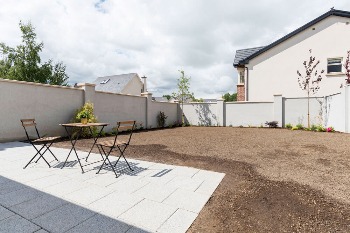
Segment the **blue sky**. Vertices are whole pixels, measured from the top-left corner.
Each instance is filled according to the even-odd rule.
[[[44,42],[44,49],[41,57],[45,60],[51,58],[55,61],[61,61],[66,64],[71,83],[80,82],[92,82],[96,77],[127,73],[137,73],[148,77],[148,88],[156,96],[172,93],[176,88],[177,79],[180,75],[179,70],[184,70],[187,76],[191,76],[191,90],[197,98],[216,98],[227,92],[235,92],[237,74],[232,65],[236,49],[266,45],[283,36],[333,8],[350,11],[350,0],[291,0],[287,1],[275,0],[240,1],[232,0],[179,0],[175,1],[157,0],[127,0],[105,0],[101,1],[85,0],[58,0],[54,1],[40,0],[14,0],[8,1],[0,0],[0,41],[12,46],[19,44],[21,39],[18,24],[20,20],[24,22],[30,21],[35,26],[38,39]]]

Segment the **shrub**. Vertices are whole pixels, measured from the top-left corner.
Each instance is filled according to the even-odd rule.
[[[293,127],[293,125],[289,123],[290,124],[286,124],[285,127],[288,129],[292,129]]]
[[[277,128],[278,126],[278,121],[272,121],[270,122],[266,121],[265,125],[269,126],[271,128]]]
[[[166,121],[167,117],[164,112],[160,111],[157,117],[157,121],[158,127],[164,128],[165,126]]]
[[[299,125],[298,123],[295,127],[299,130],[305,129],[304,128],[304,126],[303,125],[299,123]]]

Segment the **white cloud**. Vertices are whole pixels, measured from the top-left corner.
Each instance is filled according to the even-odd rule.
[[[140,0],[103,0],[59,0],[55,1],[39,0],[17,0],[7,1],[1,0],[0,14],[0,41],[12,46],[20,43],[19,21],[31,21],[35,27],[39,39],[44,42],[43,60],[51,58],[55,61],[62,61],[67,67],[67,71],[71,82],[90,82],[99,76],[134,72],[148,77],[148,87],[154,91],[154,95],[168,94],[174,91],[179,74],[178,70],[185,70],[187,76],[191,76],[191,90],[197,97],[216,98],[226,92],[235,92],[236,72],[232,65],[236,49],[266,45],[283,36],[324,13],[332,7],[343,10],[350,10],[350,2],[346,0],[335,0],[322,3],[318,0],[292,0],[288,1],[272,0],[249,1],[223,0],[212,1],[206,0],[181,0],[175,1],[153,0],[144,1]]]

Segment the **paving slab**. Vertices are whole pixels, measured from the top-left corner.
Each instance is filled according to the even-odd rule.
[[[53,210],[63,205],[67,204],[67,202],[61,199],[48,194],[43,194],[43,195],[37,198],[24,202],[21,203],[11,207],[9,207],[9,209],[15,212],[20,214],[27,219],[33,219]]]
[[[90,185],[90,184],[84,182],[71,179],[42,189],[44,190],[44,191],[59,197],[61,197],[76,191],[80,189],[84,188]]]
[[[15,213],[1,206],[0,207],[0,221],[9,217],[15,215]]]
[[[119,219],[123,220],[135,226],[141,226],[142,229],[146,230],[150,230],[151,232],[155,232],[170,216],[174,214],[177,209],[176,207],[169,206],[165,204],[145,199],[139,203],[135,206],[120,216]]]
[[[61,207],[38,217],[32,220],[36,224],[41,226],[50,232],[56,233],[64,232],[76,226],[91,217],[95,215],[96,213],[92,211],[77,205],[71,204],[67,204]]]
[[[204,206],[210,197],[212,195],[207,195],[199,193],[197,193],[187,190],[181,189],[177,189],[176,191],[172,193],[169,197],[164,200],[163,203],[166,204],[180,208],[186,210],[191,211],[195,213],[199,213],[200,211]]]
[[[113,192],[114,191],[106,187],[102,188],[99,186],[92,184],[88,186],[68,194],[63,197],[73,202],[74,203],[78,203],[83,205],[86,206],[92,203]]]
[[[143,187],[133,193],[135,195],[140,196],[147,199],[159,202],[161,202],[172,194],[176,189],[176,188],[172,186],[160,185],[155,182],[151,183],[150,183]]]
[[[116,218],[120,216],[120,215],[133,207],[144,199],[144,198],[135,195],[131,195],[126,193],[124,193],[115,192],[108,195],[89,205],[89,208],[95,211],[100,212],[108,216]]]
[[[26,219],[21,217],[18,215],[14,215],[12,216],[7,218],[1,221],[0,222],[0,232],[3,233],[29,233],[34,232],[42,228],[37,225],[32,223]]]
[[[37,190],[23,185],[25,188],[8,193],[0,196],[0,204],[6,207],[10,207],[29,200],[34,199],[43,195],[43,193]]]
[[[187,230],[191,225],[194,221],[198,215],[198,214],[188,211],[180,209],[179,209],[157,230],[157,232],[164,233],[182,233],[187,231]]]
[[[67,233],[83,233],[81,232],[88,233],[96,233],[94,232],[103,233],[107,233],[114,232],[123,233],[128,231],[131,227],[131,226],[123,222],[115,220],[103,215],[99,214],[97,214],[78,225],[74,227],[67,231]]]

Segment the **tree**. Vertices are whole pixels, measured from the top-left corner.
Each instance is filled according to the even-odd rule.
[[[347,52],[347,58],[344,64],[344,68],[346,69],[346,73],[345,73],[347,78],[344,80],[346,80],[346,84],[350,84],[350,50],[348,51]]]
[[[224,102],[232,102],[237,101],[237,93],[231,93],[233,94],[227,93],[222,96],[222,97],[224,100]]]
[[[36,42],[36,34],[34,31],[35,28],[29,23],[23,25],[21,21],[19,24],[22,35],[22,43],[15,48],[12,48],[0,42],[0,53],[2,56],[2,60],[0,60],[0,78],[9,79],[22,81],[43,83],[55,85],[67,85],[68,77],[65,72],[66,66],[61,62],[53,65],[51,59],[41,65],[41,59],[39,54],[43,48],[43,42],[40,43]]]
[[[190,86],[190,77],[186,77],[185,74],[186,73],[182,70],[178,72],[182,73],[181,74],[180,78],[178,78],[178,84],[177,82],[178,89],[176,93],[175,91],[172,95],[173,98],[177,100],[181,103],[182,111],[182,124],[186,123],[185,122],[184,120],[183,107],[183,103],[193,99],[194,97],[193,92],[192,94],[189,90]]]
[[[322,79],[322,74],[324,73],[324,69],[320,72],[316,69],[320,62],[320,60],[316,61],[316,57],[312,56],[312,51],[311,49],[309,50],[310,54],[309,61],[304,61],[303,64],[305,69],[305,73],[303,76],[297,69],[299,87],[303,90],[307,92],[308,104],[308,128],[310,128],[310,94],[315,95],[318,91],[320,87],[319,86],[319,85]]]
[[[171,95],[163,95],[163,97],[167,99],[169,102],[172,97]]]

